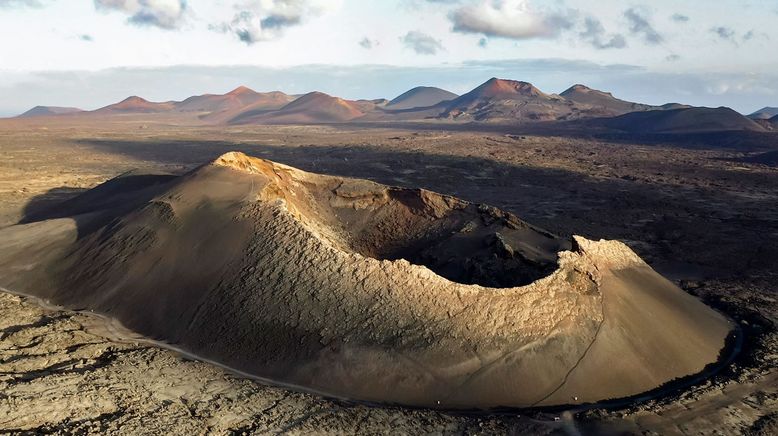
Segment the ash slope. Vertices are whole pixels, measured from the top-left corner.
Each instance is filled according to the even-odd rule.
[[[53,214],[72,217],[45,220],[1,229],[0,285],[72,307],[91,309],[117,318],[131,329],[241,370],[277,381],[354,399],[433,407],[459,408],[520,407],[591,402],[641,393],[681,376],[693,374],[717,359],[731,326],[727,320],[655,273],[621,242],[591,242],[579,237],[570,252],[565,242],[506,213],[421,190],[391,188],[366,181],[317,175],[236,153],[230,153],[179,178],[153,177],[142,183],[128,177],[113,180],[98,191],[90,191]],[[464,269],[469,272],[456,279],[477,284],[456,283],[443,277]],[[480,285],[491,277],[502,277],[501,289]]]

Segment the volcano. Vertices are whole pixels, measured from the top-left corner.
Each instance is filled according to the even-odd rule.
[[[579,84],[571,87],[559,95],[568,100],[581,104],[591,106],[593,110],[597,110],[604,116],[610,116],[621,115],[632,112],[661,109],[660,108],[648,105],[630,102],[616,98],[610,93],[597,90]]]
[[[175,109],[175,103],[171,102],[151,102],[140,97],[136,96],[131,96],[118,103],[106,106],[95,111],[93,113],[102,114],[128,114],[168,112]]]
[[[588,403],[640,394],[701,370],[718,359],[732,326],[728,320],[657,274],[622,242],[561,238],[497,209],[424,190],[391,187],[364,180],[314,174],[239,153],[228,153],[182,176],[125,174],[20,224],[0,229],[0,285],[72,308],[84,308],[110,316],[137,332],[239,370],[288,386],[355,400],[449,409],[545,406]]]
[[[658,111],[634,112],[603,121],[607,127],[632,133],[653,134],[680,134],[741,131],[764,132],[765,128],[754,121],[729,108],[723,107],[715,108],[695,107]]]
[[[207,94],[199,96],[190,97],[179,103],[176,103],[176,110],[187,112],[205,112],[210,113],[227,111],[244,110],[249,108],[258,109],[279,109],[294,99],[284,93],[278,92],[260,93],[243,86],[242,86],[226,94],[222,95]]]
[[[408,109],[429,107],[437,105],[445,101],[449,101],[458,97],[458,95],[442,89],[434,87],[428,87],[420,86],[405,92],[392,100],[386,105],[386,109],[391,110],[404,110]]]
[[[452,119],[497,122],[545,121],[574,118],[579,111],[575,103],[559,96],[546,94],[541,91],[531,84],[525,82],[493,78],[469,92],[451,101],[440,116]]]
[[[224,95],[210,95],[194,96],[176,104],[176,110],[184,112],[205,112],[201,119],[207,122],[219,124],[250,117],[269,111],[279,109],[296,99],[284,93],[275,91],[266,93],[257,92],[242,86]]]
[[[242,114],[230,120],[230,124],[251,124],[255,123],[262,124],[311,124],[349,121],[364,116],[367,110],[364,103],[350,101],[319,92],[311,92],[300,97],[278,110],[253,114]]]
[[[25,118],[47,116],[64,115],[85,112],[81,109],[70,107],[44,106],[37,106],[29,110],[18,116],[20,118]]]

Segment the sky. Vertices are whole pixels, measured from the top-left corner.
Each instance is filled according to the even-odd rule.
[[[73,106],[91,110],[136,94],[153,101],[181,100],[191,95],[226,92],[242,84],[259,91],[281,90],[292,95],[316,90],[347,98],[392,98],[416,85],[437,86],[462,94],[492,77],[529,81],[548,93],[559,93],[577,82],[612,93],[619,98],[651,104],[674,102],[715,107],[728,106],[747,114],[765,106],[778,106],[778,0],[358,0],[0,0],[0,116],[16,115],[36,105]]]

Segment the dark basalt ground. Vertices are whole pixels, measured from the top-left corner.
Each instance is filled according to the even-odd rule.
[[[752,135],[690,138],[599,138],[535,136],[529,132],[484,132],[307,127],[263,127],[222,130],[193,129],[159,125],[139,132],[135,123],[112,126],[43,126],[33,124],[3,125],[0,140],[0,225],[8,225],[132,168],[177,173],[234,148],[311,171],[367,178],[390,185],[417,186],[467,199],[487,202],[563,236],[578,231],[589,238],[623,239],[654,268],[740,323],[744,336],[743,352],[731,367],[712,378],[670,396],[614,410],[594,410],[572,416],[560,415],[474,417],[397,409],[362,408],[266,388],[249,381],[236,380],[205,364],[184,361],[167,351],[127,345],[83,332],[89,323],[72,315],[43,314],[33,305],[12,300],[4,302],[1,370],[0,428],[64,433],[80,429],[104,430],[165,428],[183,431],[302,431],[440,433],[478,433],[547,434],[573,429],[582,433],[657,434],[690,434],[718,432],[729,434],[774,434],[778,404],[778,336],[774,327],[778,316],[778,208],[778,170],[752,158],[776,145]],[[53,399],[66,407],[54,414],[48,406]],[[94,407],[83,406],[82,398],[95,398]]]

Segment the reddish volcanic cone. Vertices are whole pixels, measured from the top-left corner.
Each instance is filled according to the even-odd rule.
[[[158,102],[151,102],[137,96],[131,96],[121,102],[104,107],[95,111],[96,113],[105,114],[138,113],[151,113],[172,111],[174,108],[174,103],[170,102],[156,103]]]
[[[297,99],[276,111],[261,113],[255,115],[239,116],[229,122],[233,124],[243,124],[260,123],[281,124],[345,122],[364,116],[366,112],[361,105],[356,102],[346,100],[319,92],[312,92]]]
[[[469,92],[453,100],[442,114],[443,117],[472,119],[478,121],[513,122],[527,120],[537,121],[563,119],[573,112],[574,103],[570,102],[559,96],[545,94],[530,83],[525,82],[493,78]]]
[[[176,110],[184,112],[207,112],[212,113],[226,111],[234,111],[233,116],[237,114],[239,110],[244,110],[250,107],[268,109],[278,109],[293,100],[293,98],[281,92],[260,93],[252,90],[244,86],[242,86],[230,92],[223,95],[208,94],[190,97],[183,101],[176,104]]]

